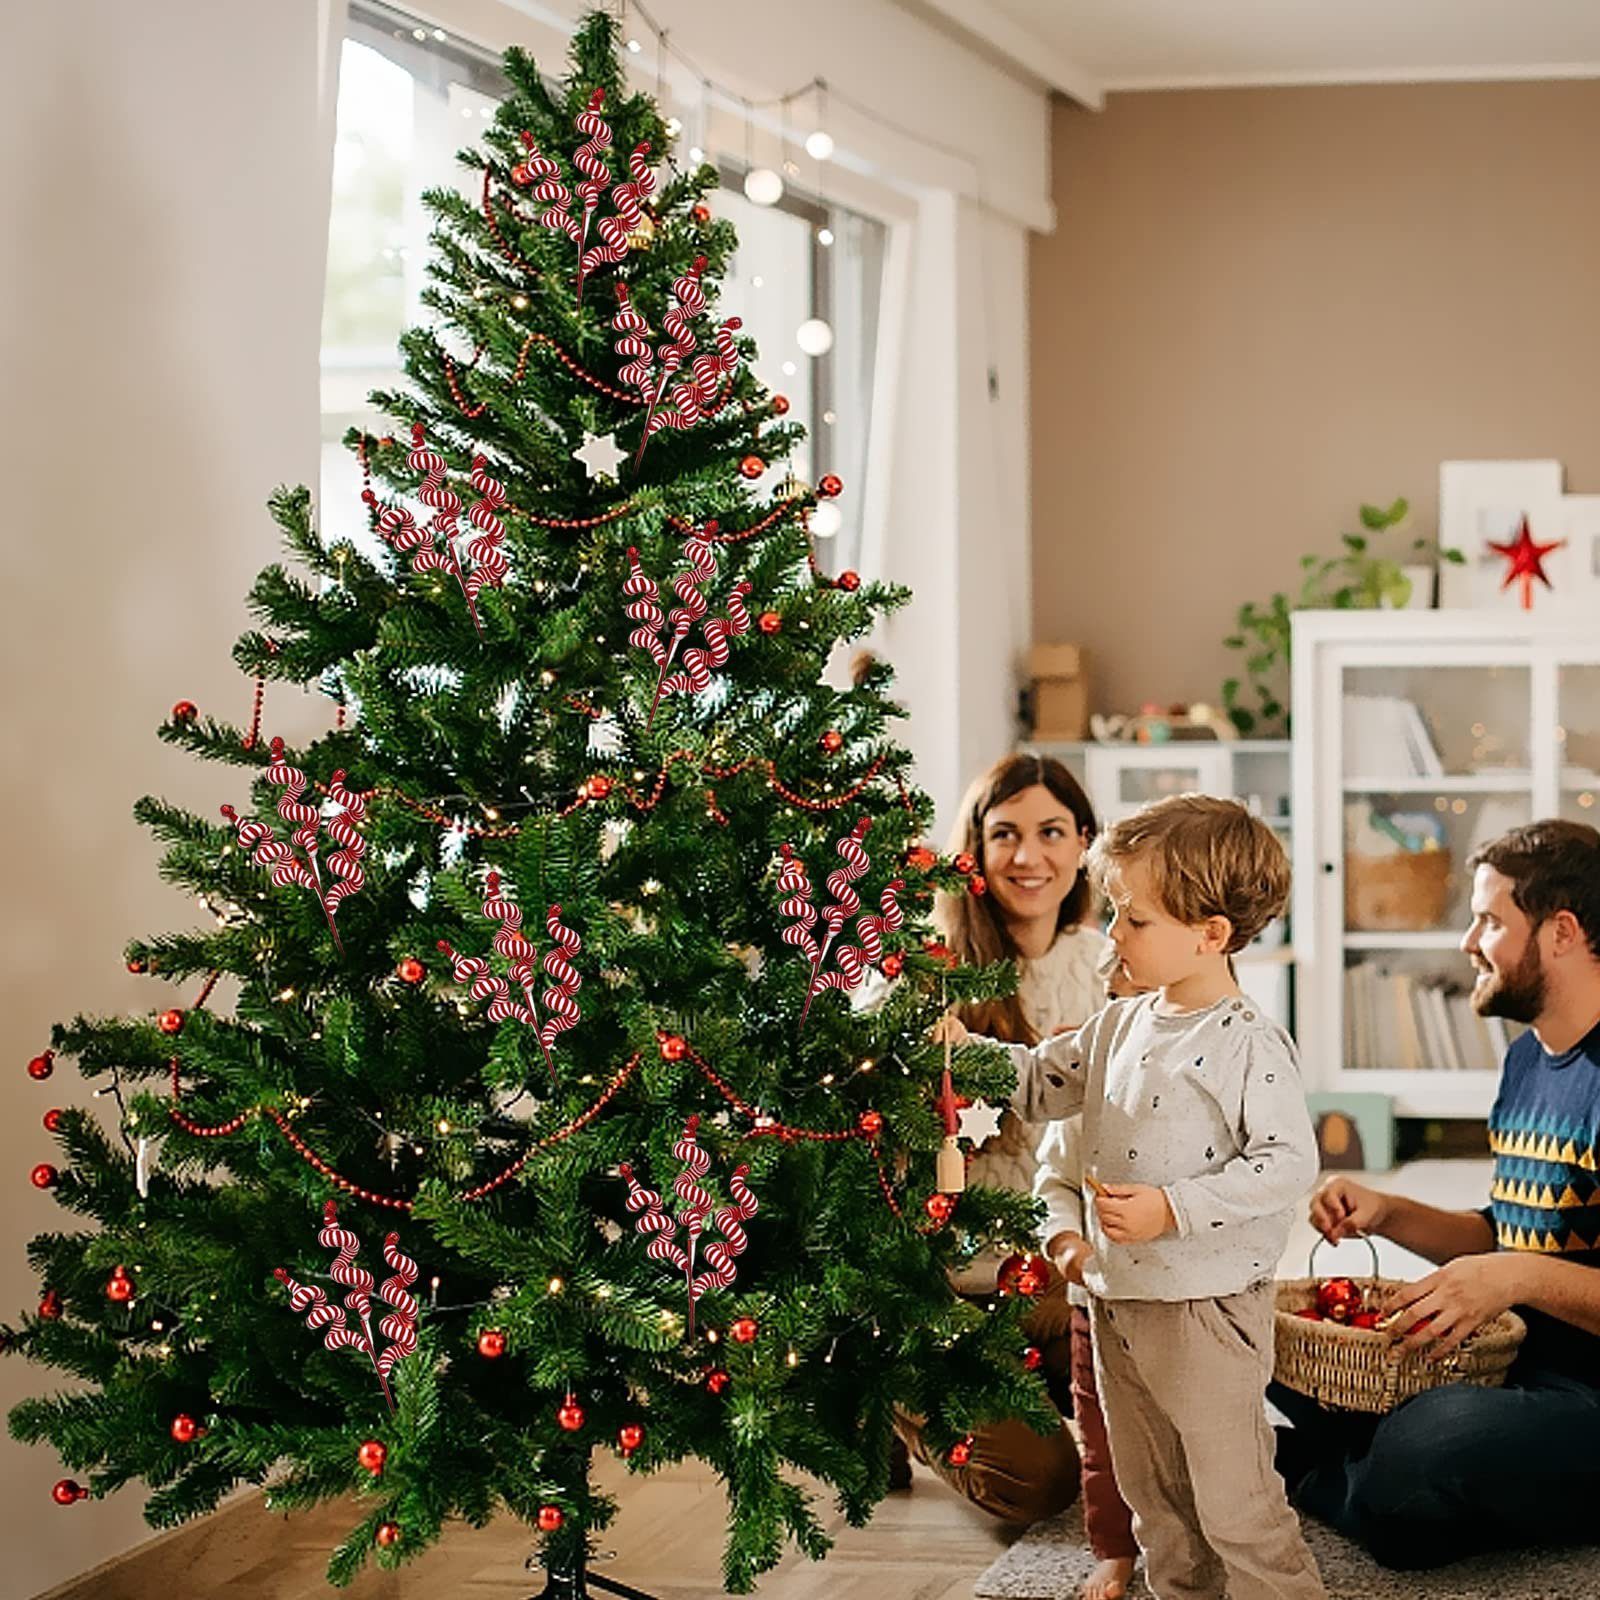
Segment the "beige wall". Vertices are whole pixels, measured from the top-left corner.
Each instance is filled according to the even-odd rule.
[[[318,52],[325,20],[316,1],[182,0],[132,8],[123,0],[57,0],[9,9],[0,92],[0,436],[6,452],[0,809],[6,851],[0,957],[5,999],[0,1017],[0,1321],[36,1306],[39,1290],[22,1252],[31,1234],[81,1224],[27,1184],[28,1168],[55,1153],[39,1119],[49,1105],[88,1104],[88,1088],[68,1064],[38,1085],[24,1071],[58,1019],[173,1004],[172,989],[125,973],[120,952],[129,936],[195,924],[196,908],[155,876],[155,849],[128,814],[139,794],[159,792],[209,815],[243,780],[157,743],[153,732],[181,697],[230,720],[248,719],[250,686],[229,660],[250,578],[277,550],[262,502],[277,482],[316,480],[317,357],[326,214],[325,141],[319,133]],[[49,1490],[64,1468],[51,1448],[18,1446],[0,1431],[0,1595],[28,1597],[146,1535],[140,1491],[57,1509]],[[61,1377],[8,1356],[0,1364],[0,1415],[22,1396],[64,1386]],[[269,703],[290,736],[311,702],[280,688]]]
[[[1099,115],[1059,101],[1052,130],[1057,231],[1031,245],[1034,639],[1083,642],[1092,650],[1096,707],[1123,710],[1148,700],[1216,698],[1230,658],[1220,645],[1238,602],[1293,583],[1301,552],[1333,549],[1361,501],[1408,495],[1427,533],[1436,525],[1438,463],[1445,458],[1550,457],[1566,462],[1570,490],[1600,492],[1600,219],[1594,166],[1600,146],[1600,82],[1285,89],[1112,95]]]

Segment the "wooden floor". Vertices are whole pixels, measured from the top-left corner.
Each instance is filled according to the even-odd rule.
[[[351,1600],[527,1600],[543,1587],[543,1575],[523,1570],[533,1542],[525,1528],[507,1518],[478,1533],[463,1526],[400,1571],[368,1570],[345,1591],[332,1590],[323,1576],[327,1553],[353,1520],[338,1505],[288,1518],[269,1515],[251,1495],[197,1525],[175,1531],[38,1600],[332,1600],[341,1593]],[[967,1504],[918,1466],[913,1490],[890,1495],[866,1529],[850,1529],[833,1513],[826,1521],[836,1546],[823,1564],[792,1553],[759,1585],[759,1600],[969,1600],[975,1578],[1018,1535]],[[632,1478],[613,1457],[596,1470],[600,1486],[619,1494],[622,1509],[601,1543],[617,1555],[598,1569],[666,1600],[708,1600],[723,1593],[719,1576],[726,1510],[720,1488],[707,1469],[695,1462],[646,1478]],[[831,1508],[825,1494],[817,1495],[819,1515]]]

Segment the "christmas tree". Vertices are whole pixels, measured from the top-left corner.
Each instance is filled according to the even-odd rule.
[[[712,1464],[728,1489],[727,1585],[742,1593],[793,1542],[816,1558],[828,1547],[798,1474],[822,1482],[858,1524],[886,1491],[893,1406],[920,1413],[940,1450],[1001,1414],[1056,1423],[1026,1358],[1016,1299],[974,1306],[951,1294],[946,1273],[986,1244],[1031,1237],[1030,1203],[952,1180],[948,1062],[928,1034],[944,1003],[1004,993],[1010,973],[955,970],[927,928],[935,890],[983,892],[969,862],[945,862],[919,842],[931,813],[891,735],[890,669],[872,664],[849,689],[823,681],[828,654],[908,596],[816,563],[807,520],[830,479],[759,502],[754,484],[802,435],[749,371],[749,342],[714,310],[734,231],[711,214],[714,169],[678,170],[657,107],[625,87],[608,19],[581,28],[564,86],[553,92],[524,54],[505,61],[515,91],[467,163],[478,198],[437,191],[429,325],[403,338],[407,392],[376,397],[395,434],[350,436],[365,473],[373,549],[323,545],[303,488],[272,501],[293,562],[261,573],[235,660],[257,685],[248,729],[179,703],[160,735],[218,767],[218,815],[201,817],[149,798],[136,813],[164,844],[163,875],[199,898],[208,927],[134,941],[127,964],[170,988],[139,1018],[76,1018],[29,1067],[42,1083],[67,1059],[116,1106],[116,1127],[69,1105],[44,1115],[60,1151],[32,1173],[84,1226],[34,1240],[40,1306],[3,1331],[6,1347],[72,1376],[71,1390],[16,1407],[13,1433],[53,1444],[72,1471],[53,1491],[62,1506],[143,1479],[155,1527],[204,1514],[238,1483],[264,1483],[273,1509],[353,1495],[353,1524],[327,1569],[333,1583],[416,1554],[454,1518],[481,1525],[503,1508],[535,1528],[552,1595],[586,1594],[585,1558],[616,1509],[591,1483],[592,1452],[616,1449],[643,1473],[692,1455]],[[275,684],[318,687],[333,702],[327,735],[291,752],[262,729]],[[971,1049],[956,1074],[964,1093],[1004,1101],[1009,1068]],[[596,471],[596,439],[625,453]]]

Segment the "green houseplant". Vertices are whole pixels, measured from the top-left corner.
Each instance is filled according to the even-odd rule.
[[[1409,516],[1409,502],[1402,496],[1386,507],[1362,504],[1359,514],[1363,532],[1342,534],[1340,551],[1329,558],[1311,553],[1300,558],[1301,582],[1294,600],[1281,590],[1264,603],[1246,601],[1237,609],[1234,631],[1223,640],[1226,647],[1243,653],[1242,670],[1224,679],[1221,702],[1240,735],[1266,737],[1288,731],[1287,680],[1291,642],[1291,614],[1298,609],[1404,609],[1413,599],[1415,568],[1443,562],[1462,563],[1463,552],[1418,537],[1399,550],[1393,533]]]

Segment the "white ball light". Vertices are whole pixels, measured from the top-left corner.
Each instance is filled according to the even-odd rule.
[[[802,323],[796,333],[796,343],[803,353],[813,357],[821,357],[830,351],[834,342],[834,334],[830,325],[822,319],[814,318]]]
[[[782,197],[784,190],[783,180],[777,172],[769,168],[754,168],[747,173],[743,186],[747,198],[754,204],[765,206],[775,205]]]
[[[813,508],[810,517],[810,530],[815,537],[824,539],[836,536],[839,532],[842,525],[842,517],[837,507],[829,501],[822,501]]]
[[[835,146],[832,136],[824,130],[819,129],[809,134],[805,141],[805,148],[809,156],[819,162],[828,160],[833,153]]]

